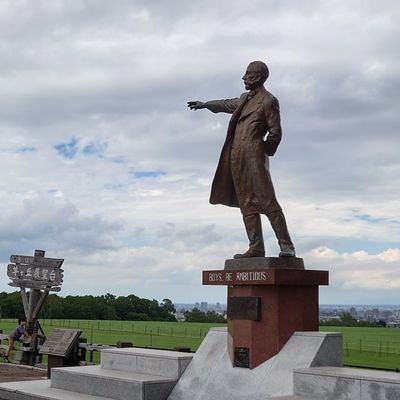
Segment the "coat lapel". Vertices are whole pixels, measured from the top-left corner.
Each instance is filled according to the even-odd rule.
[[[248,93],[243,93],[240,97],[240,102],[238,106],[232,115],[228,125],[227,138],[231,139],[233,138],[236,127],[236,125],[240,118],[244,107],[245,107],[247,103]]]
[[[256,111],[259,108],[263,101],[265,95],[264,90],[260,90],[251,98],[249,98],[240,115],[239,119],[241,119]]]

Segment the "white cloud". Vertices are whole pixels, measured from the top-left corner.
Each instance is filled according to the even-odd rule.
[[[200,287],[201,269],[222,267],[225,259],[247,247],[239,210],[208,205],[209,189],[230,116],[185,109],[187,100],[238,96],[244,89],[240,78],[249,60],[264,59],[272,72],[267,86],[280,99],[284,138],[271,166],[278,198],[284,208],[299,256],[304,256],[306,265],[331,267],[331,286],[347,301],[366,301],[365,292],[375,301],[394,299],[385,288],[398,287],[399,197],[396,183],[400,172],[398,156],[399,96],[399,5],[394,1],[319,2],[311,0],[295,3],[290,1],[222,2],[157,2],[120,0],[116,2],[39,0],[35,1],[3,1],[0,7],[0,84],[2,88],[0,95],[0,197],[3,210],[0,220],[3,267],[11,253],[32,253],[35,248],[45,248],[49,256],[66,258],[64,293],[134,293],[149,297],[195,300],[224,301],[225,289]],[[265,220],[264,230],[268,254],[277,255],[277,245]],[[71,157],[66,159],[55,147],[76,140]],[[9,290],[3,278],[0,288]],[[329,288],[326,297],[334,300]],[[110,281],[110,270],[117,276]]]

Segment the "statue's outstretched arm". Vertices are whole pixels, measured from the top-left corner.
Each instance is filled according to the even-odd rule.
[[[204,102],[198,101],[190,101],[187,103],[188,107],[192,110],[197,110],[205,108],[215,113],[223,112],[232,114],[239,105],[240,99],[238,98],[231,98],[233,99],[213,100]]]

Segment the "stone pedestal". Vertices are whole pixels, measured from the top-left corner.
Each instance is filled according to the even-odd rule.
[[[318,331],[319,321],[318,286],[328,284],[328,271],[305,270],[303,260],[298,258],[252,258],[226,261],[224,270],[203,271],[203,285],[228,285],[228,350],[233,366],[248,368],[254,368],[278,353],[295,331]]]

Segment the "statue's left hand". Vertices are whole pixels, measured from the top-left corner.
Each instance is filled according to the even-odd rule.
[[[267,138],[267,140],[263,142],[264,152],[269,156],[273,156],[275,153],[280,142],[276,143],[272,140]]]

